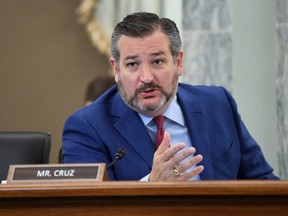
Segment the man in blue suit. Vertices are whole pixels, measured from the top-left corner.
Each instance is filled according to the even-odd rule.
[[[126,153],[124,157],[108,169],[109,180],[175,181],[232,179],[278,179],[265,159],[259,146],[249,134],[238,113],[236,103],[229,93],[222,87],[195,86],[178,83],[178,79],[182,74],[183,51],[181,49],[181,41],[177,27],[174,22],[166,18],[160,18],[156,15],[151,13],[139,12],[127,16],[122,22],[118,23],[113,32],[111,48],[112,56],[110,60],[117,85],[113,86],[92,104],[76,112],[67,119],[63,131],[63,154],[65,163],[112,163],[119,148],[124,149]],[[165,132],[160,138],[155,134],[161,133],[161,129],[153,119],[158,116],[164,116],[164,128]],[[155,147],[156,135],[160,140],[159,147]]]

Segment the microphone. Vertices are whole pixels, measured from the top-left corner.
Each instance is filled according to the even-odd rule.
[[[115,155],[115,158],[113,162],[107,165],[107,169],[114,165],[116,162],[124,157],[126,152],[125,151],[125,150],[121,148],[119,149],[118,150]]]

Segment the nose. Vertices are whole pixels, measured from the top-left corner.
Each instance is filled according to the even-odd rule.
[[[140,81],[144,83],[148,83],[153,82],[151,81],[155,78],[154,77],[153,73],[150,67],[146,65],[142,65],[140,69]]]

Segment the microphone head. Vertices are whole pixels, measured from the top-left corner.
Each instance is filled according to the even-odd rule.
[[[118,148],[117,154],[116,152],[115,156],[117,159],[118,160],[119,160],[124,157],[126,152],[125,151],[124,149],[120,148],[119,150]]]

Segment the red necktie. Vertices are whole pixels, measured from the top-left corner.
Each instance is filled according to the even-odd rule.
[[[153,118],[153,119],[155,122],[157,126],[157,131],[155,143],[156,149],[158,148],[162,141],[164,137],[164,116],[162,115],[160,115]]]

